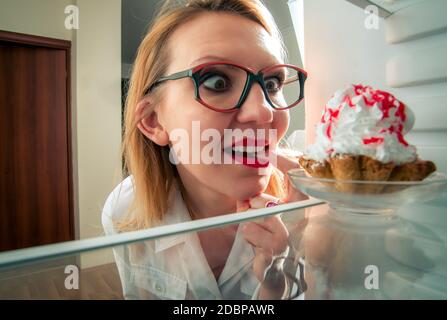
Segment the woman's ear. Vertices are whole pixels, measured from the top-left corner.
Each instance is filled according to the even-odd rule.
[[[136,119],[140,119],[137,125],[138,128],[144,135],[155,143],[161,146],[166,146],[169,142],[169,134],[163,126],[159,121],[155,108],[150,109],[151,105],[150,98],[146,97],[138,103],[136,110]]]

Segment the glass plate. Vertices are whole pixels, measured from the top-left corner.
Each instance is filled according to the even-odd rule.
[[[321,199],[328,202],[333,209],[357,212],[360,213],[392,213],[402,205],[415,202],[423,202],[437,198],[443,193],[447,191],[447,175],[437,172],[434,173],[422,181],[397,182],[381,181],[355,181],[328,179],[309,177],[304,169],[293,169],[288,172],[289,179],[294,187],[308,196]]]

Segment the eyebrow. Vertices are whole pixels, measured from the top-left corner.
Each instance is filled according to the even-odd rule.
[[[202,63],[210,61],[223,61],[232,62],[236,64],[240,64],[233,60],[228,58],[211,55],[208,55],[197,59],[190,63],[190,66],[191,68],[196,66]],[[272,56],[273,59],[269,62],[270,63],[264,67],[269,66],[276,64],[281,64],[282,62],[277,60]]]

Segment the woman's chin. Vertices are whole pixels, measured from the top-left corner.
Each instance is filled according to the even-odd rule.
[[[267,187],[268,183],[268,179],[265,177],[259,177],[256,179],[246,179],[248,178],[242,179],[234,183],[234,187],[231,191],[232,195],[231,196],[236,199],[242,201],[252,198],[264,192]]]

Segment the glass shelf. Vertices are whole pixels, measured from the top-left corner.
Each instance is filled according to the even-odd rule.
[[[0,253],[0,270],[45,260],[59,258],[76,253],[82,253],[140,241],[153,240],[158,238],[171,236],[179,234],[220,227],[227,225],[244,222],[269,216],[310,207],[324,203],[322,200],[314,199],[304,201],[284,204],[279,207],[274,207],[252,210],[248,212],[236,213],[172,225],[168,225],[150,229],[113,235],[99,237],[72,241],[17,250]]]
[[[267,289],[275,291],[275,283],[281,288],[282,295],[272,295],[271,299],[447,299],[447,216],[445,212],[447,192],[437,198],[402,206],[392,215],[364,215],[331,208],[322,201],[314,199],[267,208],[139,231],[0,253],[0,299],[247,299],[259,299],[264,292],[265,282],[260,282],[253,270],[255,250],[241,239],[240,223],[251,221],[259,222],[268,217],[279,214],[288,231],[287,248],[265,273],[270,283]],[[199,237],[204,230],[213,231],[208,243],[226,240],[219,237],[220,233],[235,232],[236,237],[229,251],[216,252],[214,256],[205,257],[202,250],[191,251],[190,244],[199,245]],[[219,270],[218,260],[227,261],[225,267]],[[275,277],[277,269],[284,277]],[[376,283],[373,276],[376,271],[377,275]],[[218,265],[213,270],[209,265]],[[206,240],[200,244],[206,246]]]
[[[254,249],[247,242],[245,246],[232,247],[233,269],[225,267],[219,278],[219,287],[225,294],[220,294],[214,278],[208,276],[213,274],[209,269],[203,255],[194,256],[199,250],[184,257],[188,262],[184,266],[187,277],[201,277],[193,283],[208,283],[203,287],[181,290],[187,285],[178,275],[179,270],[171,270],[172,267],[160,268],[150,263],[136,262],[134,253],[144,248],[152,248],[161,252],[163,248],[174,249],[173,242],[186,237],[197,241],[197,234],[205,230],[225,230],[233,226],[241,238],[239,223],[250,221],[258,221],[271,216],[280,214],[284,223],[292,228],[295,223],[304,219],[304,209],[325,204],[322,200],[313,199],[299,202],[284,204],[278,206],[153,228],[145,230],[42,246],[0,253],[0,299],[158,299],[219,299],[237,296],[242,299],[251,299],[259,284],[248,266],[252,262]],[[280,261],[293,269],[294,263]],[[236,282],[240,290],[232,291]],[[133,258],[125,261],[130,254]],[[197,266],[197,261],[204,262]],[[175,262],[167,265],[176,266]],[[293,241],[295,235],[288,240]]]

